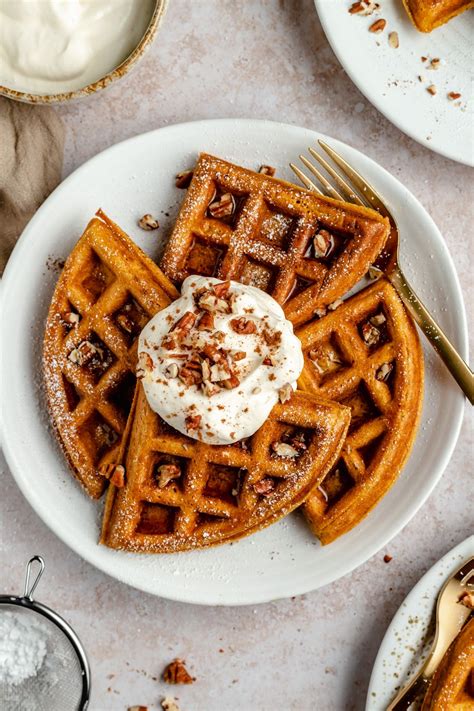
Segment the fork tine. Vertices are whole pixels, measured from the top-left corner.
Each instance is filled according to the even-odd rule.
[[[334,180],[348,201],[353,202],[360,205],[364,205],[364,203],[359,196],[355,193],[353,189],[332,167],[323,157],[316,152],[313,148],[309,147],[308,149],[311,154],[324,168]]]
[[[335,189],[317,168],[304,156],[300,154],[299,157],[302,162],[319,181],[321,183],[326,194],[333,198],[337,200],[344,200],[343,196],[339,193]]]
[[[373,187],[334,150],[327,144],[320,139],[318,142],[321,147],[332,159],[352,182],[365,198],[370,207],[377,209],[383,215],[390,218],[392,217],[390,213],[379,195]]]
[[[316,186],[314,182],[309,179],[294,163],[289,163],[291,168],[296,175],[307,188],[316,192],[321,195],[323,195],[322,191]]]

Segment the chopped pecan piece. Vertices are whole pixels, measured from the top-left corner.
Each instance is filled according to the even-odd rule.
[[[196,679],[190,675],[186,668],[184,660],[177,658],[166,667],[163,673],[163,679],[166,683],[173,684],[192,684]]]
[[[165,488],[169,482],[180,477],[181,475],[181,470],[177,465],[173,464],[164,464],[159,466],[157,471],[158,475],[156,479],[159,488]]]
[[[386,318],[384,314],[380,313],[370,318],[370,323],[375,326],[379,326],[385,323],[386,322]]]
[[[265,175],[272,177],[275,175],[276,170],[274,167],[267,165],[261,165],[258,172]]]
[[[206,291],[198,297],[198,307],[206,311],[212,312],[231,313],[231,307],[229,303],[224,299],[219,297],[212,291]]]
[[[95,357],[102,361],[103,353],[101,348],[97,347],[89,341],[83,341],[69,353],[68,358],[70,361],[82,367],[86,365]]]
[[[208,206],[208,210],[212,217],[219,219],[226,217],[230,217],[233,213],[235,209],[235,199],[231,193],[224,193],[219,198],[212,201]]]
[[[388,378],[393,369],[393,363],[383,363],[376,372],[376,379],[379,381],[385,382]]]
[[[135,326],[133,322],[127,315],[122,313],[117,316],[117,324],[127,333],[132,334]]]
[[[128,707],[128,711],[148,711],[148,706],[138,705],[134,705],[136,706]]]
[[[393,48],[398,48],[399,46],[399,37],[397,32],[393,31],[394,32],[390,32],[388,37],[389,45]]]
[[[299,451],[293,446],[287,443],[281,442],[276,442],[272,444],[272,449],[274,453],[278,456],[282,458],[294,458],[299,455]]]
[[[147,213],[139,219],[138,224],[140,228],[146,231],[150,231],[158,229],[159,225],[158,220],[151,215]]]
[[[279,391],[279,399],[280,403],[284,403],[290,400],[291,397],[293,392],[293,389],[290,383],[286,383]]]
[[[226,280],[226,281],[215,284],[211,287],[216,296],[220,298],[225,298],[228,294],[228,293],[230,286],[230,280]]]
[[[393,558],[394,557],[388,554],[385,554],[383,559],[385,563],[390,563]]]
[[[266,496],[270,495],[274,491],[275,487],[274,481],[271,478],[265,477],[253,485],[255,492],[261,495]]]
[[[162,699],[161,704],[163,711],[180,711],[180,710],[179,706],[175,698],[170,697],[165,697],[167,698]]]
[[[153,360],[149,354],[148,352],[142,351],[141,353],[140,351],[138,358],[140,367],[144,368],[149,371],[153,370],[154,366]]]
[[[201,415],[188,415],[185,419],[185,424],[188,431],[191,431],[199,429],[201,425]]]
[[[188,188],[192,179],[193,175],[193,170],[186,170],[178,173],[175,177],[175,184],[177,188],[184,189]]]
[[[233,331],[239,334],[252,334],[256,332],[256,326],[255,322],[251,320],[244,317],[233,319],[230,321],[230,325]]]
[[[369,32],[374,33],[381,33],[385,28],[386,24],[386,20],[381,18],[377,20],[369,27]]]
[[[75,312],[70,311],[65,313],[63,319],[65,323],[72,327],[75,327],[80,321],[80,316],[79,314]]]
[[[240,381],[238,377],[232,372],[231,371],[230,376],[230,377],[223,381],[222,380],[222,385],[227,389],[232,389],[239,386],[240,385]]]
[[[197,315],[190,311],[188,311],[173,325],[172,331],[179,331],[184,334],[190,331],[196,321]]]
[[[239,361],[245,359],[247,355],[245,351],[237,351],[233,354],[233,358],[235,361]]]
[[[313,245],[314,253],[316,258],[324,258],[328,256],[333,249],[335,244],[333,235],[326,230],[322,229],[314,236],[313,241]]]
[[[179,368],[177,364],[176,363],[172,363],[166,367],[165,373],[166,377],[170,379],[173,379],[177,377],[179,372]]]
[[[474,610],[474,592],[466,590],[459,596],[458,601],[461,604],[469,608],[470,609]]]
[[[110,477],[110,482],[118,488],[123,488],[125,484],[125,466],[118,464],[120,465],[115,465]]]
[[[437,87],[433,84],[432,84],[428,87],[427,88],[427,92],[431,94],[433,96],[437,94]]]
[[[207,311],[201,314],[203,315],[200,318],[197,326],[198,330],[208,330],[210,331],[214,329],[214,316],[211,312]]]
[[[375,345],[379,342],[380,338],[380,332],[375,326],[368,322],[367,322],[362,325],[362,334],[364,342],[369,346]]]
[[[449,100],[453,101],[461,98],[461,93],[452,91],[448,93],[448,96]]]

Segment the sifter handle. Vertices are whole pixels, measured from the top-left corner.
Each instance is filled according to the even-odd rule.
[[[32,594],[36,588],[43,573],[45,568],[45,564],[43,558],[38,555],[34,555],[29,561],[27,565],[26,572],[25,584],[23,596],[24,598],[28,598],[31,602],[33,599]],[[34,579],[30,586],[30,577],[32,572],[33,566],[35,562],[39,563],[39,569]]]

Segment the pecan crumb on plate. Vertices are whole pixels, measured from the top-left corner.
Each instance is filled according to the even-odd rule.
[[[186,668],[184,660],[176,658],[166,667],[163,673],[163,679],[166,683],[173,684],[192,684],[196,679],[190,675]]]
[[[147,213],[138,220],[138,224],[140,228],[146,231],[150,231],[158,229],[159,225],[158,220],[151,215]]]
[[[179,706],[175,698],[170,697],[165,697],[167,698],[162,699],[161,704],[163,711],[180,711],[180,710]]]

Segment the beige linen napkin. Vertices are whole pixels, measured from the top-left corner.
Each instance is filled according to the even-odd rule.
[[[58,114],[50,107],[24,104],[0,97],[0,274],[3,273],[7,260],[22,230],[39,206],[60,181],[63,157],[64,137],[64,126]]]

